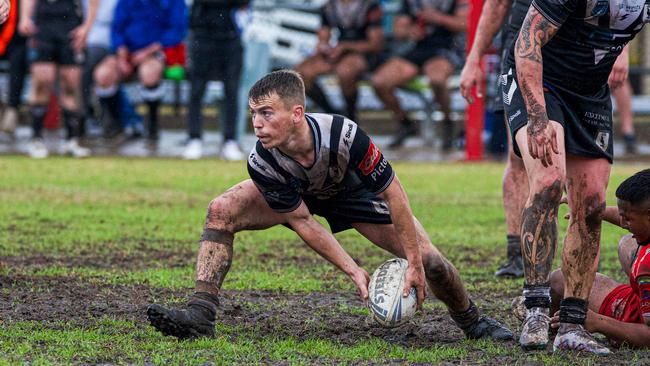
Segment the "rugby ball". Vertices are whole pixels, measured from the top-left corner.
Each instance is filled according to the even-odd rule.
[[[388,327],[395,327],[404,324],[413,317],[416,311],[417,301],[416,292],[415,288],[411,288],[408,296],[403,298],[403,288],[408,264],[408,260],[397,258],[386,261],[373,273],[370,279],[368,305],[371,316],[374,320],[383,326]]]

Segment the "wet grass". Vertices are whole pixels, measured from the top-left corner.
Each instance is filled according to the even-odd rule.
[[[247,176],[244,164],[207,160],[195,162],[168,160],[95,158],[81,161],[56,158],[38,162],[18,157],[0,157],[0,264],[0,277],[26,276],[37,283],[39,278],[72,278],[89,285],[119,285],[192,292],[194,259],[206,209],[210,200]],[[128,320],[109,316],[99,319],[90,318],[83,326],[53,322],[24,321],[0,315],[0,365],[28,362],[32,364],[202,364],[208,362],[216,364],[349,364],[422,363],[559,364],[640,363],[649,361],[643,352],[626,350],[605,359],[545,352],[522,353],[514,343],[472,342],[459,339],[452,343],[432,343],[424,347],[413,347],[371,337],[345,345],[336,338],[284,338],[247,328],[220,324],[216,339],[178,342],[155,333],[137,313]],[[501,177],[504,167],[499,164],[403,164],[394,165],[409,195],[413,210],[435,243],[459,269],[467,287],[486,312],[514,325],[508,312],[510,299],[519,293],[521,282],[517,280],[495,281],[492,275],[505,255],[505,227],[501,205]],[[229,291],[265,290],[280,294],[355,293],[349,280],[319,257],[286,228],[279,227],[264,231],[240,233],[236,238],[234,263],[223,287]],[[389,256],[350,230],[336,236],[353,257],[370,273]],[[619,271],[615,248],[623,231],[604,223],[601,271],[624,282],[624,276]],[[642,167],[634,166],[615,166],[610,184],[607,203],[614,204],[613,190],[619,182]],[[11,313],[20,303],[9,297],[10,289],[0,289],[0,311]],[[345,303],[338,305],[338,312],[363,318],[366,309]],[[427,303],[425,311],[445,314],[440,303]],[[39,286],[25,285],[24,292],[48,290]],[[168,302],[182,302],[180,298],[169,298]],[[324,322],[317,327],[336,327]],[[260,304],[246,303],[248,309]],[[562,231],[567,224],[561,219]]]

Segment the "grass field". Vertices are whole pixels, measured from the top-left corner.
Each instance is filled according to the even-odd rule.
[[[39,162],[17,157],[1,157],[0,166],[0,364],[206,364],[408,364],[415,363],[488,364],[649,364],[647,352],[625,349],[603,358],[546,351],[523,353],[515,343],[472,342],[464,340],[439,302],[427,301],[424,311],[410,324],[395,330],[383,330],[366,321],[368,313],[356,296],[351,281],[311,251],[290,230],[280,227],[261,232],[243,232],[236,236],[234,264],[225,282],[216,338],[183,342],[157,334],[146,322],[145,309],[150,302],[181,306],[193,288],[195,255],[208,201],[247,176],[244,164],[209,160],[194,162],[168,160],[91,159],[82,161],[54,158]],[[505,255],[505,227],[501,205],[501,164],[406,164],[394,165],[409,195],[415,213],[435,243],[459,269],[470,293],[484,311],[519,331],[519,324],[510,314],[510,299],[520,293],[521,280],[496,281],[492,275]],[[370,272],[390,256],[349,230],[337,236],[345,248]],[[623,231],[604,223],[601,269],[603,273],[625,281],[618,268],[615,247]],[[608,203],[614,205],[613,189],[627,176],[642,168],[638,166],[615,166],[610,184]]]

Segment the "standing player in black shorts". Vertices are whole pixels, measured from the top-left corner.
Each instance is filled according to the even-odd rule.
[[[46,158],[49,153],[42,140],[43,123],[54,82],[58,78],[60,85],[60,102],[62,109],[63,118],[67,133],[62,152],[77,157],[84,157],[90,155],[90,150],[79,146],[78,139],[82,117],[80,113],[81,64],[83,60],[83,50],[88,32],[95,16],[98,0],[90,0],[88,14],[84,21],[82,6],[80,0],[22,0],[19,29],[22,34],[31,37],[31,48],[28,54],[31,64],[32,85],[29,101],[33,132],[33,140],[29,147],[29,155],[34,158]]]
[[[566,186],[571,217],[562,255],[562,271],[565,279],[564,296],[560,306],[560,326],[552,348],[579,350],[600,354],[610,353],[607,348],[597,343],[584,327],[588,306],[587,302],[594,279],[598,260],[601,222],[605,208],[605,196],[612,160],[612,114],[610,92],[607,81],[617,57],[628,43],[649,19],[646,0],[533,0],[514,48],[506,61],[509,68],[504,76],[505,109],[514,141],[513,148],[523,158],[528,177],[530,192],[522,216],[522,253],[525,261],[526,282],[524,292],[527,314],[520,342],[530,348],[546,347],[546,327],[528,326],[537,323],[536,318],[547,318],[549,304],[549,275],[557,243],[557,213],[562,194]]]
[[[383,12],[378,1],[374,0],[329,0],[321,10],[321,27],[318,32],[318,41],[315,54],[296,66],[296,70],[301,74],[305,83],[307,96],[326,112],[331,113],[335,112],[324,93],[316,81],[319,75],[335,72],[346,104],[345,113],[351,120],[356,120],[357,82],[364,73],[375,68],[379,63],[380,56],[384,46],[384,35],[382,25]],[[332,32],[338,33],[337,44],[331,45]]]
[[[197,260],[196,290],[185,309],[179,310],[153,305],[148,308],[149,321],[162,333],[182,338],[214,335],[214,324],[220,288],[232,262],[234,234],[244,230],[259,230],[282,224],[292,229],[315,251],[351,277],[365,302],[368,295],[368,275],[344,250],[332,234],[352,228],[380,247],[409,261],[404,289],[416,288],[419,305],[424,301],[425,277],[436,298],[446,304],[452,318],[469,338],[512,339],[512,333],[493,319],[480,315],[476,306],[469,298],[456,269],[431,243],[424,229],[413,215],[406,195],[389,163],[372,141],[354,122],[339,115],[304,113],[304,84],[297,72],[282,70],[264,76],[249,91],[249,100],[257,142],[248,159],[248,170],[252,179],[241,182],[212,201],[209,206]],[[322,216],[329,222],[331,233],[313,218],[313,214]]]
[[[444,116],[443,151],[452,148],[453,126],[450,116],[450,95],[447,89],[447,79],[462,62],[454,47],[454,34],[466,30],[467,0],[403,0],[401,14],[395,19],[394,36],[398,39],[410,39],[416,42],[414,49],[402,57],[394,57],[379,68],[372,78],[373,87],[386,108],[392,112],[394,117],[401,125],[390,147],[395,148],[401,146],[407,137],[416,133],[417,127],[407,116],[406,112],[401,108],[394,89],[407,83],[421,72],[428,77],[440,109]]]

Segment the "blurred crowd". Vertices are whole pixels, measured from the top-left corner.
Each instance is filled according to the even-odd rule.
[[[89,126],[101,129],[103,139],[146,139],[154,144],[159,136],[159,109],[165,90],[162,86],[162,79],[187,80],[190,88],[186,115],[187,141],[183,154],[184,159],[200,159],[203,154],[203,102],[208,80],[219,80],[223,82],[224,102],[219,114],[222,139],[219,156],[227,161],[246,158],[237,141],[238,98],[243,59],[242,24],[238,15],[251,6],[247,0],[194,0],[189,7],[181,0],[11,0],[9,15],[0,32],[0,54],[9,66],[8,98],[0,120],[0,130],[9,136],[13,134],[19,119],[25,76],[30,72],[31,82],[27,100],[21,110],[26,111],[32,131],[32,137],[26,150],[31,158],[44,158],[51,154],[43,140],[43,129],[50,109],[58,107],[66,133],[58,152],[76,157],[88,157],[92,151],[82,145]],[[317,32],[318,41],[311,55],[294,67],[303,75],[308,96],[315,110],[342,114],[356,121],[359,81],[367,80],[398,126],[390,144],[390,148],[399,148],[408,137],[417,134],[417,125],[405,111],[396,95],[396,89],[407,87],[419,75],[426,77],[441,117],[441,147],[444,152],[453,149],[455,138],[448,80],[463,64],[464,43],[458,41],[465,30],[468,10],[467,0],[402,0],[397,13],[387,18],[380,0],[328,0],[320,10],[321,25]],[[336,76],[344,101],[343,110],[335,108],[319,82],[319,77],[326,74]],[[140,99],[146,107],[145,119],[140,116],[124,88],[124,83],[138,83]],[[505,135],[501,146],[505,148]]]

